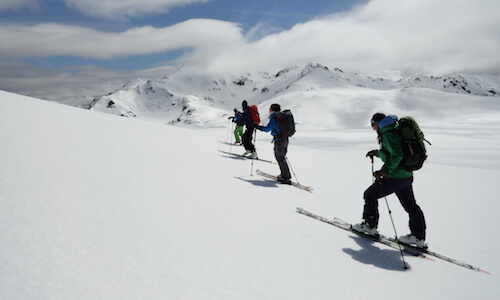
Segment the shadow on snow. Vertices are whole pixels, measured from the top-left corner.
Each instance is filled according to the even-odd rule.
[[[375,242],[365,238],[358,236],[350,236],[361,248],[360,250],[356,250],[347,248],[341,249],[346,253],[350,255],[353,259],[367,265],[372,265],[379,268],[394,271],[406,271],[410,269],[407,261],[406,263],[407,269],[404,268],[403,262],[401,258],[401,254],[398,250],[390,249],[382,249],[375,246]]]
[[[265,180],[259,179],[251,179],[247,176],[245,177],[235,177],[235,178],[252,184],[253,185],[261,187],[272,187],[274,188],[279,187],[277,186],[282,184],[276,181],[270,180],[263,179]]]

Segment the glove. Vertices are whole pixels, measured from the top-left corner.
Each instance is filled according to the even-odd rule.
[[[256,129],[260,130],[263,131],[261,130],[265,127],[261,125],[256,125]]]
[[[232,116],[227,118],[230,119],[228,120],[234,119],[236,118]]]
[[[373,174],[373,175],[377,181],[382,179],[385,178],[389,178],[389,174],[382,170],[378,170],[380,171],[375,171]]]
[[[373,159],[374,156],[376,156],[378,150],[370,150],[366,155],[366,157],[369,157]]]

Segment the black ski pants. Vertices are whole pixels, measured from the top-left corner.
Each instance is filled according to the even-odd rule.
[[[252,153],[255,152],[255,147],[253,143],[252,142],[254,131],[255,128],[252,125],[251,127],[247,126],[246,125],[246,129],[243,135],[243,143],[245,150],[248,150],[252,152]]]
[[[289,140],[287,137],[274,141],[274,153],[281,172],[281,177],[285,179],[291,179],[291,176],[288,164],[287,163],[286,157]]]
[[[363,218],[371,227],[377,227],[379,218],[378,203],[378,199],[389,195],[395,193],[403,207],[409,216],[409,225],[411,233],[418,239],[425,239],[426,229],[426,225],[424,215],[421,209],[417,203],[414,196],[412,184],[413,182],[413,176],[405,179],[394,179],[390,178],[381,180],[373,184],[365,191],[364,195],[365,205],[364,204]]]

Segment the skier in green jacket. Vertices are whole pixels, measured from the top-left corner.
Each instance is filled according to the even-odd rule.
[[[377,150],[372,150],[367,153],[367,157],[373,158],[375,156],[380,158],[384,163],[383,167],[379,170],[373,173],[376,181],[364,192],[364,198],[365,202],[363,214],[363,222],[352,227],[356,230],[371,235],[378,235],[377,229],[379,216],[378,207],[378,199],[389,195],[395,193],[406,212],[409,214],[409,225],[411,233],[407,235],[399,237],[401,242],[419,247],[425,247],[425,235],[426,227],[424,215],[421,209],[417,204],[414,196],[412,184],[413,182],[413,172],[406,170],[400,163],[404,156],[402,146],[401,136],[397,130],[397,123],[398,119],[395,115],[386,116],[380,113],[373,114],[371,122],[372,127],[378,134],[379,143],[382,147]]]

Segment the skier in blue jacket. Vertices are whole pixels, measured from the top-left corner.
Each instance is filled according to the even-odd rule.
[[[270,117],[269,123],[265,126],[257,126],[257,130],[258,129],[265,132],[270,132],[273,137],[274,149],[275,157],[277,161],[280,168],[281,173],[278,177],[278,181],[287,184],[291,184],[291,176],[288,164],[286,158],[287,150],[289,142],[288,136],[283,136],[281,133],[278,120],[276,114],[282,110],[279,104],[272,104],[270,107]]]

